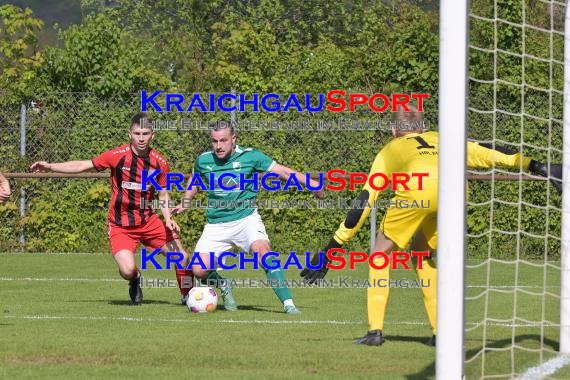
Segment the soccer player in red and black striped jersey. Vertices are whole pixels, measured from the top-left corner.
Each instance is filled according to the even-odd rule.
[[[179,226],[172,220],[170,210],[166,207],[161,208],[165,221],[161,220],[152,208],[141,208],[141,198],[152,202],[155,192],[154,188],[142,191],[142,171],[162,170],[156,181],[164,188],[166,184],[166,173],[170,170],[166,160],[149,145],[155,135],[151,128],[146,128],[152,121],[147,114],[142,112],[132,116],[129,132],[130,142],[126,144],[108,151],[90,160],[74,161],[60,163],[36,162],[30,168],[35,171],[49,171],[61,173],[79,173],[95,169],[99,171],[111,169],[112,194],[107,223],[107,230],[112,252],[122,277],[130,282],[129,293],[133,304],[140,304],[142,300],[142,291],[140,287],[140,273],[135,263],[134,252],[140,242],[150,249],[161,248],[165,251],[180,252],[185,256],[181,264],[186,268],[189,262],[188,256],[181,244],[178,236]],[[183,302],[191,288],[182,286],[184,276],[193,277],[191,270],[177,269],[176,274]],[[168,204],[169,194],[166,190],[158,191],[158,198]]]

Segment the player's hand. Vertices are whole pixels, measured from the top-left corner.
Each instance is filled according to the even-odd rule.
[[[317,199],[324,199],[325,197],[325,193],[324,189],[321,189],[314,191],[314,197]]]
[[[51,164],[45,161],[38,161],[31,165],[31,170],[34,172],[46,172],[51,170]]]
[[[174,220],[170,219],[165,222],[165,223],[167,227],[168,228],[172,231],[177,232],[175,233],[180,233],[180,228],[176,222]]]
[[[313,191],[315,199],[324,199],[325,197],[325,193],[324,188],[321,188],[321,189],[314,191]],[[311,179],[310,181],[310,185],[314,188],[319,186],[319,182],[315,181]]]
[[[182,205],[182,203],[180,203],[174,209],[173,208],[171,212],[173,215],[177,215],[181,214],[187,210],[187,208],[183,208]]]
[[[529,169],[532,173],[537,174],[543,177],[547,177],[560,194],[562,192],[562,164],[550,164],[550,175],[549,177],[548,165],[535,160],[531,160],[529,167]]]
[[[341,248],[341,244],[340,244],[333,238],[327,245],[322,252],[316,252],[313,256],[311,260],[311,266],[317,266],[321,261],[320,256],[323,255],[322,264],[319,269],[313,269],[305,268],[300,274],[301,278],[302,276],[308,284],[312,284],[325,277],[329,269],[327,266],[331,260],[328,258],[327,254],[330,249],[337,248]]]

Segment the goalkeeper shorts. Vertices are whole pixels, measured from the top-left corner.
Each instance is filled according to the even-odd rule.
[[[410,244],[411,240],[418,230],[422,228],[428,244],[433,249],[437,249],[437,211],[438,207],[437,186],[427,186],[421,191],[399,191],[397,196],[391,199],[392,203],[413,205],[414,200],[420,207],[400,208],[391,206],[386,212],[381,224],[381,231],[401,249],[405,248]]]

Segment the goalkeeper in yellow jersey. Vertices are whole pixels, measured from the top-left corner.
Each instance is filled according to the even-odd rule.
[[[392,173],[429,173],[429,177],[423,177],[423,190],[418,190],[418,182],[408,181],[409,190],[403,190],[399,183],[393,201],[407,201],[409,205],[414,201],[429,201],[430,208],[391,208],[386,211],[375,242],[374,252],[383,252],[389,255],[393,252],[410,246],[410,251],[430,251],[430,257],[423,260],[423,270],[415,263],[414,268],[419,279],[425,283],[429,282],[430,286],[422,287],[424,303],[433,332],[432,338],[428,341],[428,345],[435,345],[436,335],[437,270],[431,257],[437,246],[438,172],[438,133],[433,131],[401,130],[392,129],[393,140],[384,147],[375,158],[368,178],[375,173],[385,173],[389,179]],[[474,168],[490,168],[494,166],[500,166],[512,168],[522,168],[545,177],[549,176],[548,167],[538,161],[523,157],[518,153],[473,142],[467,142],[467,166]],[[323,265],[317,270],[304,269],[300,274],[309,283],[313,283],[326,275],[329,259],[325,256],[330,249],[339,248],[351,240],[363,225],[371,210],[357,207],[350,211],[324,250]],[[372,287],[367,288],[369,330],[367,335],[357,341],[358,344],[377,346],[385,342],[382,334],[385,314],[389,293],[389,287]],[[393,121],[408,121],[410,126],[414,121],[421,125],[423,114],[410,105],[411,112],[398,111],[393,114]],[[390,276],[390,264],[383,269],[370,268],[369,275],[371,284],[378,284],[378,280],[385,279],[387,284]],[[380,193],[367,183],[357,197],[361,203],[367,201],[372,205]],[[560,192],[562,168],[560,164],[550,166],[550,179]],[[319,252],[312,259],[312,265],[318,265],[320,261]],[[382,188],[382,178],[377,176],[374,185]],[[373,261],[378,266],[382,266],[384,260],[380,257]]]

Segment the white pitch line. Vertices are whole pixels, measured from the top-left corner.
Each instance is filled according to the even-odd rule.
[[[468,285],[465,287],[470,288],[474,288],[495,289],[509,289],[513,288],[532,289],[553,288],[560,288],[560,286],[558,285],[536,286],[538,285],[516,285],[518,286],[510,285]]]
[[[327,320],[235,320],[231,319],[217,320],[211,320],[191,318],[187,319],[171,319],[151,318],[129,317],[108,317],[78,316],[60,316],[38,315],[25,315],[21,316],[5,315],[4,319],[38,320],[94,320],[124,321],[147,322],[161,322],[184,323],[213,323],[246,324],[316,324],[339,325],[356,325],[365,324],[366,322]]]
[[[93,282],[123,282],[126,281],[121,279],[115,278],[114,279],[108,278],[44,278],[22,277],[0,277],[0,281],[71,281],[86,282],[84,281]],[[483,285],[468,285],[467,288],[473,288],[496,289],[508,289],[512,288],[531,289],[556,288],[560,288],[560,286],[552,285],[554,286],[549,286],[519,285],[520,286],[502,285],[489,286]],[[148,278],[151,280],[157,280],[157,278]]]
[[[24,277],[20,278],[10,277],[0,277],[0,281],[66,281],[89,282],[125,282],[125,280],[114,278],[116,279],[104,278],[38,278]]]
[[[94,252],[44,252],[40,253],[26,252],[0,252],[0,256],[8,256],[12,255],[16,256],[27,255],[39,255],[43,256],[48,255],[78,255],[101,256],[110,256],[110,253]]]
[[[88,320],[95,321],[99,320],[122,321],[151,322],[193,323],[197,322],[202,323],[208,323],[247,324],[283,324],[306,325],[322,324],[331,325],[362,325],[368,323],[364,321],[334,320],[241,320],[229,319],[215,320],[188,318],[190,319],[170,319],[154,318],[132,317],[110,317],[102,316],[98,317],[90,316],[64,316],[42,315],[5,315],[4,319],[35,320]],[[505,323],[489,322],[486,324],[490,326],[507,327],[533,327],[540,326],[540,324],[515,324]],[[408,325],[427,326],[428,322],[418,321],[400,321],[386,321],[386,324],[397,325]],[[474,325],[477,323],[471,322],[467,322],[468,325]],[[547,327],[557,327],[555,326],[544,326]]]
[[[570,357],[565,355],[559,355],[555,357],[541,364],[541,365],[529,368],[524,374],[517,378],[517,380],[540,380],[545,378],[553,374],[560,369],[566,365],[570,364]]]

